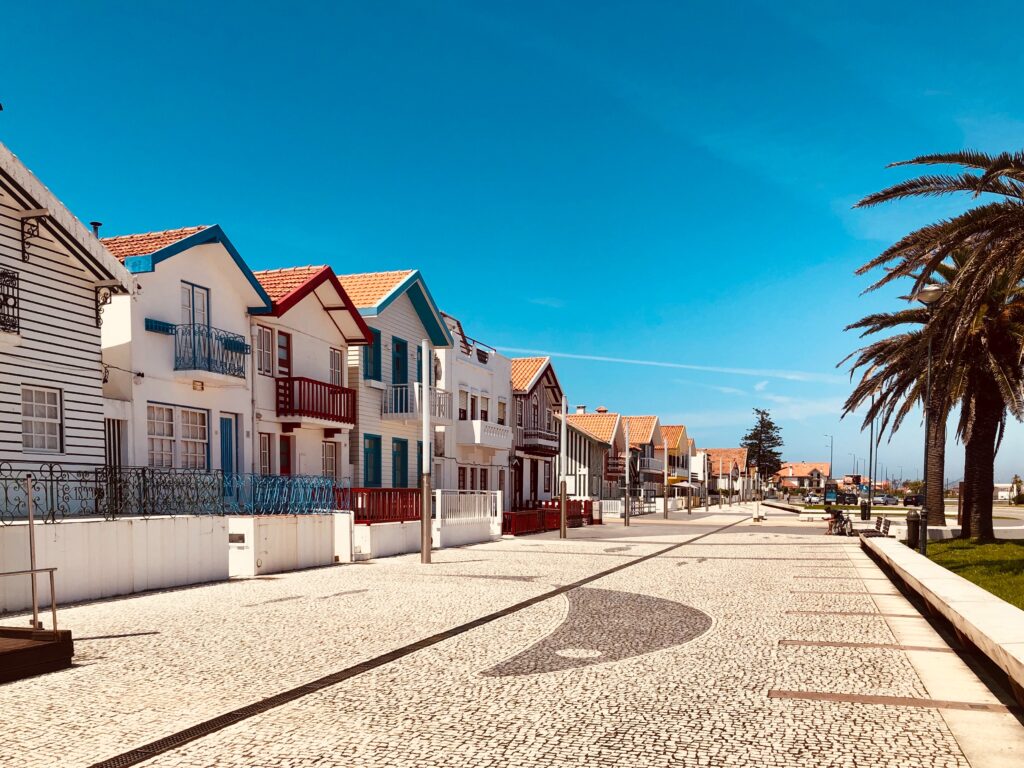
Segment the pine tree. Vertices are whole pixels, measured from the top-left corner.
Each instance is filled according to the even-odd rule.
[[[748,449],[748,462],[756,463],[759,476],[765,481],[781,468],[781,449],[783,445],[780,428],[772,419],[768,410],[756,408],[753,411],[756,418],[755,424],[745,436],[741,445]]]

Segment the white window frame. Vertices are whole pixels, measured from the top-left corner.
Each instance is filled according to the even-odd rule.
[[[274,334],[272,329],[261,325],[257,325],[257,343],[256,358],[257,372],[263,375],[274,376],[274,359],[273,354],[275,349],[274,340]]]
[[[181,468],[208,471],[210,467],[210,414],[208,410],[150,402],[147,406],[147,465],[156,468]]]
[[[343,350],[331,347],[329,354],[329,379],[331,384],[337,386],[344,386],[344,356]]]
[[[23,386],[21,396],[22,406],[22,444],[24,452],[51,454],[64,453],[64,435],[62,391],[54,388],[30,386]]]
[[[273,448],[273,433],[260,432],[259,435],[259,455],[260,473],[263,475],[273,475],[273,457],[274,453]]]
[[[173,468],[175,464],[175,448],[176,420],[173,406],[147,403],[147,466],[157,468]],[[161,457],[160,461],[155,460],[157,456]]]
[[[339,479],[339,474],[338,451],[339,445],[337,442],[324,440],[322,443],[321,453],[322,463],[322,475],[326,477],[330,477],[335,480]]]
[[[205,410],[192,408],[180,407],[177,411],[180,428],[180,455],[179,459],[181,467],[187,469],[208,470],[210,445],[209,413]]]

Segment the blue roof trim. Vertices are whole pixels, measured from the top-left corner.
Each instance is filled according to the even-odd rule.
[[[219,225],[213,225],[182,239],[148,255],[125,258],[125,267],[131,273],[152,272],[159,263],[196,246],[216,242],[222,245],[263,302],[262,306],[249,307],[249,311],[254,314],[264,314],[272,311],[272,304],[271,300],[237,250]]]
[[[428,290],[419,270],[414,270],[407,278],[394,289],[376,307],[360,309],[360,314],[366,316],[377,316],[402,294],[407,293],[416,312],[427,333],[431,344],[436,347],[452,347],[454,342],[449,330]]]

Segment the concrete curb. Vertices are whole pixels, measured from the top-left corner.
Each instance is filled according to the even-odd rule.
[[[1024,707],[1024,611],[1012,605],[928,559],[893,538],[861,538],[861,547],[925,601],[930,611],[948,621],[961,641],[978,649],[1006,674],[1018,702]]]

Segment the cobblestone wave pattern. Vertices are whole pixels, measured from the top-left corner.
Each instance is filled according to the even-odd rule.
[[[707,631],[712,623],[711,617],[704,612],[678,602],[629,592],[583,587],[567,593],[569,608],[565,621],[552,633],[529,648],[484,672],[484,676],[497,677],[527,675],[553,672],[627,659],[689,642]]]

